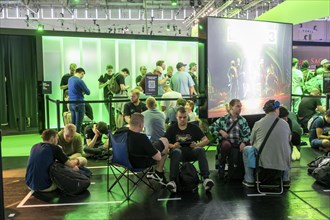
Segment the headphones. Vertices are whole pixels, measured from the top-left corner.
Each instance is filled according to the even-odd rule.
[[[272,108],[274,110],[277,108],[279,108],[281,104],[280,103],[280,102],[275,100]]]

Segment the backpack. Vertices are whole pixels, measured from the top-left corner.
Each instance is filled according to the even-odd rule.
[[[330,186],[330,156],[320,156],[308,164],[308,173],[312,175],[316,180],[317,181],[327,186]]]
[[[56,162],[51,165],[50,170],[50,175],[52,180],[60,190],[62,190],[64,193],[72,196],[77,195],[85,191],[89,187],[90,183],[90,179],[80,171],[76,171],[69,167],[61,163]],[[86,170],[84,170],[84,173],[86,173]]]
[[[120,86],[117,81],[117,76],[118,78],[119,73],[116,74],[110,79],[108,87],[109,91],[113,94],[118,94],[120,91]]]
[[[321,117],[323,120],[323,116],[316,115],[318,116],[314,116],[309,119],[307,123],[307,128],[309,132],[310,130],[310,129],[315,121],[316,121],[317,118]]]
[[[189,162],[184,162],[180,169],[177,182],[178,184],[178,191],[187,191],[194,192],[198,189],[198,185],[200,181],[199,178],[198,173],[194,165]]]

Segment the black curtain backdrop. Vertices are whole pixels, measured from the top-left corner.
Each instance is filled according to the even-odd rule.
[[[34,36],[0,36],[0,48],[1,52],[0,67],[1,74],[0,83],[1,92],[0,99],[1,111],[0,109],[1,123],[8,123],[11,129],[16,129],[19,131],[25,131],[27,127],[36,127],[37,125],[38,106],[37,99],[37,71],[36,48],[36,41]]]

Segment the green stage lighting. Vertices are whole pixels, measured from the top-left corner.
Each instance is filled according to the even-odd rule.
[[[171,0],[171,4],[172,6],[176,6],[178,3],[178,1],[176,0]]]
[[[38,24],[37,31],[40,32],[44,31],[44,25],[40,24]]]

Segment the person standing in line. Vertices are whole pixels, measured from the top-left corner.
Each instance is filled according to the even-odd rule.
[[[65,103],[65,96],[66,92],[68,89],[68,81],[71,76],[73,76],[77,67],[78,66],[74,63],[71,63],[69,68],[70,72],[62,76],[60,84],[60,89],[63,90],[63,101],[64,101],[62,110],[62,114],[69,111],[69,109],[67,103]]]
[[[72,119],[72,123],[76,125],[78,134],[79,133],[81,133],[81,129],[82,123],[85,113],[85,111],[84,94],[89,95],[90,95],[90,91],[87,87],[83,80],[82,80],[85,74],[85,70],[82,68],[77,68],[75,73],[74,76],[70,77],[68,82],[68,86],[69,96],[70,101],[81,101],[78,103],[70,103],[70,106],[69,106],[71,114]]]

